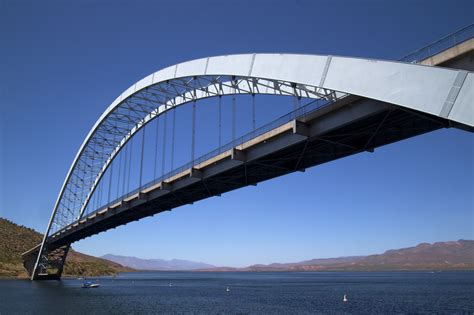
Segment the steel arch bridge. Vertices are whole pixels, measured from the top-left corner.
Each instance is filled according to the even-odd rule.
[[[472,63],[462,69],[440,67],[463,58],[472,58],[474,47],[471,24],[471,37],[418,62],[403,62],[333,56],[284,54],[246,54],[210,57],[177,64],[149,75],[128,88],[107,108],[94,125],[82,144],[68,172],[56,202],[42,243],[24,254],[24,264],[32,279],[60,279],[70,243],[131,221],[238,188],[356,153],[371,151],[376,147],[444,127],[457,127],[472,132],[474,128],[474,76]],[[111,164],[134,136],[148,124],[156,118],[185,104],[192,105],[192,137],[190,162],[146,183],[142,183],[144,139],[142,142],[142,154],[138,188],[127,192],[115,200],[110,200],[110,188],[107,204],[96,208],[91,201]],[[195,154],[195,124],[196,108],[202,99],[221,98],[226,96],[233,97],[232,141],[216,150],[196,159]],[[241,137],[236,137],[235,95],[287,95],[298,100],[312,100],[305,106],[296,100],[293,111],[271,123]],[[448,53],[455,48],[456,54]],[[432,65],[425,65],[428,59]]]

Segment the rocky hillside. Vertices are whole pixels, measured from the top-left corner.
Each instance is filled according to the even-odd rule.
[[[0,217],[0,278],[27,278],[27,273],[22,264],[21,254],[41,242],[42,238],[41,234],[27,227],[21,226]],[[133,269],[125,267],[119,264],[103,259],[79,253],[71,250],[68,255],[64,271],[64,275],[76,276],[80,275],[85,276],[110,275],[122,272],[133,271]]]
[[[437,242],[432,244],[426,243],[422,243],[416,246],[412,247],[395,250],[389,250],[379,255],[370,255],[352,264],[356,268],[364,269],[365,268],[384,269],[407,270],[417,269],[428,270],[474,270],[474,240],[459,240],[457,241]]]
[[[432,244],[426,243],[422,243],[416,246],[412,247],[393,250],[389,250],[381,254],[366,256],[340,257],[341,258],[318,259],[294,263],[277,263],[266,265],[254,265],[244,268],[221,268],[209,269],[205,271],[388,271],[443,270],[474,270],[474,240],[457,240],[459,241],[437,242]]]

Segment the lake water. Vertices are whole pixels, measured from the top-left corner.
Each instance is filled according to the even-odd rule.
[[[276,314],[353,313],[443,313],[474,314],[474,272],[440,272],[434,273],[422,272],[364,273],[360,272],[252,273],[151,272],[121,274],[114,278],[99,278],[100,287],[96,289],[81,289],[82,280],[68,279],[60,281],[33,282],[25,280],[0,280],[0,314],[67,314],[71,313],[84,314],[105,313],[109,314],[126,313],[132,314],[151,313],[163,313],[258,314],[267,313]],[[343,295],[347,294],[348,302],[343,302]]]

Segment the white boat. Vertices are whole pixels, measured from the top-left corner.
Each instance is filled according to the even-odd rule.
[[[82,286],[82,288],[98,288],[100,285],[98,283],[94,283],[87,281],[89,282],[84,282]]]
[[[348,300],[346,294],[344,294],[343,301],[344,302],[348,302]]]
[[[228,286],[226,289],[226,292],[230,292],[230,288]]]

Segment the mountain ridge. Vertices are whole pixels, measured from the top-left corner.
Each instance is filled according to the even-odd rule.
[[[216,268],[216,266],[209,264],[205,263],[186,260],[178,259],[165,260],[163,259],[144,259],[131,256],[116,255],[111,254],[107,254],[100,257],[120,264],[126,266],[139,270],[170,271],[188,271],[201,269]]]
[[[314,259],[298,262],[288,263],[255,264],[244,268],[224,267],[220,267],[212,269],[203,269],[199,271],[408,271],[427,270],[431,271],[436,270],[474,270],[474,240],[460,240],[456,241],[452,241],[429,243],[421,243],[415,246],[404,248],[387,250],[381,254],[377,254],[364,256],[353,256],[330,258]]]

